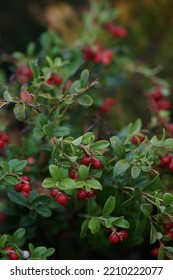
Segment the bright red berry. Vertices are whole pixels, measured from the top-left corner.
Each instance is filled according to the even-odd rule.
[[[23,184],[21,183],[19,183],[15,185],[14,188],[16,192],[21,192],[22,190],[22,188]]]
[[[170,155],[165,155],[161,158],[160,162],[161,166],[165,167],[168,166],[171,161],[171,159]]]
[[[100,160],[96,158],[93,158],[92,161],[93,167],[96,169],[100,169],[102,166],[102,164]]]
[[[126,239],[127,239],[128,236],[128,232],[124,230],[120,230],[118,233],[118,235],[122,241]]]
[[[10,252],[8,255],[10,260],[18,260],[19,259],[18,255],[14,252]]]
[[[54,188],[52,189],[51,189],[50,193],[51,197],[56,198],[57,196],[57,192],[59,191],[55,188]]]
[[[85,200],[88,198],[88,194],[87,191],[83,190],[79,190],[77,194],[77,198],[80,200]]]
[[[113,98],[105,98],[103,104],[98,108],[103,112],[109,112],[109,111],[115,104],[115,99]]]
[[[54,85],[54,86],[58,85],[62,83],[62,79],[61,76],[57,75],[54,73],[52,73],[50,77],[46,80],[46,83],[49,85]]]
[[[163,225],[164,229],[169,231],[169,230],[173,228],[173,223],[164,223]]]
[[[140,135],[136,135],[132,137],[132,143],[137,146],[142,142],[144,141],[145,137],[146,136]]]
[[[92,158],[88,155],[86,155],[81,158],[81,162],[83,165],[90,166],[88,165],[92,163]]]
[[[83,57],[85,61],[94,60],[96,54],[92,47],[90,46],[85,46],[84,50],[83,51]]]
[[[171,231],[169,231],[164,234],[172,240],[173,240],[173,232]]]
[[[151,251],[151,254],[155,257],[157,257],[159,252],[159,247],[155,247],[157,248],[153,248]]]
[[[77,179],[78,178],[78,174],[77,174],[76,170],[70,170],[69,175],[70,178],[73,179]]]
[[[9,138],[7,134],[4,133],[2,136],[2,139],[1,140],[5,142],[9,142]]]
[[[22,191],[27,193],[30,192],[31,188],[31,185],[26,183],[23,183],[22,186]]]
[[[14,252],[12,247],[11,246],[7,246],[6,248],[5,246],[5,250],[8,252]]]
[[[119,242],[120,240],[118,235],[116,235],[118,234],[114,232],[110,234],[109,237],[109,241],[111,244],[115,244]]]
[[[170,102],[166,99],[164,98],[165,99],[161,99],[157,104],[157,109],[160,110],[169,110],[171,106]]]
[[[59,204],[65,206],[67,204],[68,200],[68,198],[66,194],[63,194],[61,193],[57,195],[56,200]]]

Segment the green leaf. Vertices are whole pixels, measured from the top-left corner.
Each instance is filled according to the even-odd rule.
[[[165,252],[163,248],[163,247],[160,246],[159,250],[158,257],[159,260],[163,260],[165,256]]]
[[[64,126],[60,126],[53,129],[53,135],[59,137],[68,135],[70,132],[69,128],[68,128]]]
[[[19,181],[16,177],[12,176],[5,176],[4,178],[5,182],[7,182],[9,184],[14,185],[18,183]]]
[[[15,116],[18,121],[24,121],[25,119],[25,104],[16,104],[13,110]]]
[[[57,181],[59,181],[59,177],[58,173],[59,175],[59,170],[58,166],[52,164],[50,165],[49,166],[49,170],[50,174],[54,180],[55,179]]]
[[[87,180],[89,175],[89,169],[91,168],[84,165],[80,165],[78,169],[78,173],[81,180]]]
[[[115,197],[111,196],[106,200],[106,201],[103,208],[102,213],[103,217],[104,216],[110,215],[113,211],[115,207],[115,203],[116,203]]]
[[[58,184],[58,188],[61,190],[66,190],[75,189],[76,185],[75,181],[73,179],[67,178],[65,179],[64,179]]]
[[[127,228],[125,229],[129,228],[129,222],[125,219],[123,218],[125,217],[117,217],[115,221],[114,220],[113,224],[118,226],[122,228]]]
[[[78,93],[81,88],[81,84],[79,80],[75,80],[77,81],[74,81],[70,87],[69,92],[69,94],[74,94]]]
[[[89,215],[92,216],[97,216],[101,215],[102,210],[100,206],[98,206],[95,200],[96,199],[89,199],[87,202],[87,210]]]
[[[24,228],[20,228],[18,229],[14,232],[13,237],[15,240],[15,242],[17,242],[21,240],[25,235],[26,231]]]
[[[120,174],[125,172],[130,166],[130,163],[123,159],[119,161],[115,164],[113,171],[114,175],[120,175]]]
[[[7,234],[3,234],[0,238],[0,248],[4,248],[6,241],[7,243],[7,238],[8,238]]]
[[[102,186],[99,181],[98,181],[94,179],[90,179],[92,180],[87,180],[86,187],[90,189],[88,190],[89,192],[90,190],[91,189],[100,189],[101,191],[102,187]]]
[[[129,127],[129,133],[133,135],[134,135],[140,132],[140,131],[142,127],[142,123],[140,119],[139,120],[138,118],[134,124],[130,124]]]
[[[173,203],[173,195],[170,193],[164,193],[163,198],[163,204],[166,206],[171,205],[169,204]]]
[[[19,160],[15,159],[13,159],[9,161],[8,160],[9,172],[12,172],[19,162]]]
[[[89,220],[90,219],[85,219],[81,225],[80,239],[81,238],[85,238],[87,235]]]
[[[116,136],[112,136],[110,139],[111,145],[115,153],[118,158],[119,159],[123,159],[125,155],[125,147],[123,142],[120,138]]]
[[[84,134],[82,138],[82,143],[86,145],[88,145],[94,142],[95,136],[93,132],[88,132]]]
[[[51,124],[47,124],[43,126],[43,131],[46,135],[50,137],[54,136],[53,127],[53,125]]]
[[[13,202],[17,204],[22,206],[26,206],[27,208],[27,205],[26,198],[25,198],[19,193],[17,193],[13,191],[9,192],[7,192],[8,198]]]
[[[93,100],[92,99],[89,95],[85,94],[81,94],[83,95],[80,95],[77,99],[78,104],[83,105],[81,106],[87,107],[91,106],[93,104]]]
[[[92,234],[94,234],[98,232],[100,228],[100,220],[99,222],[98,218],[94,217],[92,217],[89,222],[88,227],[90,229]]]
[[[141,172],[141,167],[135,166],[133,166],[131,170],[131,174],[132,178],[136,179],[140,174]]]
[[[9,92],[7,91],[6,90],[3,94],[3,97],[5,101],[9,102],[13,101],[13,100]]]
[[[82,88],[85,88],[87,86],[89,77],[89,71],[86,69],[85,69],[81,72],[80,79],[80,83]]]
[[[14,171],[16,172],[20,171],[26,166],[27,162],[27,160],[21,160],[23,161],[19,161],[14,167]]]
[[[158,238],[157,234],[157,230],[156,229],[153,225],[154,224],[151,224],[150,237],[150,244],[152,244],[156,242]]]
[[[141,210],[146,217],[149,217],[153,210],[153,206],[151,204],[147,203],[146,204],[142,204],[141,206]]]
[[[38,214],[44,217],[50,217],[52,215],[52,211],[45,205],[41,205],[36,208],[35,209]]]
[[[37,78],[40,76],[40,72],[38,64],[38,62],[39,61],[35,60],[30,62],[30,66],[32,70],[34,77]]]
[[[95,150],[99,150],[107,148],[109,146],[109,142],[105,140],[102,140],[98,141],[91,145],[92,149]]]
[[[83,136],[80,136],[80,137],[76,139],[71,142],[73,145],[78,146],[81,144]]]
[[[50,178],[47,178],[43,180],[42,187],[47,188],[54,188],[55,187],[55,183],[54,179]]]
[[[53,248],[48,248],[46,252],[44,254],[45,259],[46,258],[52,255],[53,253],[54,255],[55,249]]]

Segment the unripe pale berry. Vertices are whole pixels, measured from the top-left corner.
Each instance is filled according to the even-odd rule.
[[[30,252],[26,250],[22,251],[22,254],[24,259],[28,259],[30,256]]]

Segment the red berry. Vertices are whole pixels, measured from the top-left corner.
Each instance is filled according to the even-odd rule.
[[[119,236],[121,240],[125,240],[128,236],[128,232],[124,230],[120,230],[118,233]]]
[[[30,196],[31,192],[29,192],[21,191],[21,194],[26,198]]]
[[[46,80],[46,83],[49,85],[54,85],[54,86],[58,85],[62,83],[62,78],[54,73],[52,73],[50,77]]]
[[[104,24],[104,28],[107,29],[112,36],[115,37],[123,38],[127,36],[128,34],[127,30],[122,26],[119,26],[109,22],[108,22]]]
[[[23,184],[21,183],[19,183],[15,185],[14,188],[16,192],[21,192],[22,190],[22,188]]]
[[[168,126],[168,130],[173,133],[173,123],[170,123]]]
[[[171,161],[168,166],[169,170],[172,171],[173,171],[173,161]]]
[[[28,176],[24,175],[25,176],[20,177],[20,179],[22,182],[26,182],[24,181],[29,182],[30,182],[30,178]]]
[[[157,102],[161,99],[162,99],[163,96],[162,95],[159,89],[156,89],[153,93],[152,91],[151,97]]]
[[[26,183],[23,183],[22,186],[22,191],[27,193],[30,192],[31,188],[31,185]]]
[[[96,169],[100,169],[102,166],[102,164],[100,160],[96,158],[93,158],[92,161],[93,167]]]
[[[115,99],[113,98],[105,98],[103,104],[98,108],[103,112],[108,112],[115,104]]]
[[[19,259],[18,255],[14,252],[12,252],[8,254],[10,260],[18,260]]]
[[[9,142],[9,138],[7,134],[4,133],[2,136],[2,141],[7,142]]]
[[[28,157],[27,162],[29,165],[33,165],[35,162],[35,158],[33,157]],[[29,178],[29,177],[28,176],[28,178]]]
[[[169,230],[173,228],[173,224],[171,223],[164,223],[163,225],[164,229],[169,231]]]
[[[5,144],[3,140],[0,140],[0,148],[3,148]]]
[[[145,140],[145,136],[141,135],[136,135],[132,137],[132,143],[137,146],[142,142]]]
[[[81,162],[83,165],[90,166],[88,165],[92,163],[92,158],[88,155],[86,155],[81,158]]]
[[[79,190],[77,194],[77,198],[80,200],[85,200],[88,198],[88,194],[87,191],[83,190]]]
[[[51,188],[50,195],[54,198],[58,197],[57,196],[58,189],[54,188],[52,190]]]
[[[92,47],[90,46],[85,46],[84,50],[83,51],[83,56],[84,60],[88,61],[89,60],[94,60],[96,54]]]
[[[5,246],[5,250],[8,252],[14,252],[12,247],[11,246],[7,246],[6,248]]]
[[[76,170],[71,170],[69,173],[69,177],[72,179],[77,179],[78,177]]]
[[[168,166],[171,161],[171,159],[170,155],[165,155],[161,158],[160,162],[161,166],[165,167]]]
[[[170,237],[171,240],[173,240],[173,232],[169,231],[164,234],[168,237]]]
[[[159,247],[155,247],[157,248],[153,248],[151,251],[151,254],[156,257],[158,256],[159,251]]]
[[[111,244],[115,244],[119,242],[119,240],[120,240],[118,235],[116,234],[118,233],[114,233],[114,232],[110,234],[109,237],[109,241]]]
[[[87,191],[88,198],[91,198],[96,197],[97,194],[99,190],[97,189],[91,189],[88,193]]]
[[[169,110],[171,106],[170,102],[166,99],[164,99],[166,98],[162,99],[158,102],[157,107],[158,110]]]
[[[68,200],[68,198],[66,194],[63,194],[61,193],[57,195],[56,200],[59,204],[65,206],[67,204]]]

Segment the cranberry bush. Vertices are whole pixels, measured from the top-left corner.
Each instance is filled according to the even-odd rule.
[[[57,238],[65,234],[64,240],[68,239],[71,232],[75,229],[75,239],[72,247],[81,247],[77,240],[79,235],[87,251],[86,259],[93,250],[101,248],[112,252],[110,257],[114,257],[115,246],[120,250],[129,247],[132,251],[139,244],[150,242],[151,255],[160,259],[173,259],[173,201],[172,186],[173,158],[173,126],[171,122],[169,94],[170,86],[168,82],[158,77],[158,67],[154,70],[143,64],[131,60],[122,42],[128,34],[127,29],[116,24],[117,12],[108,7],[92,2],[89,12],[84,14],[82,31],[78,31],[78,39],[68,47],[61,37],[53,31],[48,31],[42,34],[37,44],[33,43],[29,44],[25,53],[14,52],[11,56],[3,56],[11,65],[12,72],[8,80],[1,81],[1,117],[3,121],[0,134],[0,177],[1,203],[0,224],[1,228],[0,243],[1,259],[45,259],[53,254],[61,245]],[[129,115],[133,108],[120,99],[119,88],[126,97],[129,80],[136,74],[140,75],[143,96],[146,100],[146,111],[150,117],[148,123],[143,126],[140,116],[129,124]],[[18,126],[17,145],[10,135],[16,125]],[[70,258],[70,246],[67,241],[68,254],[65,258]],[[57,257],[62,258],[61,253]]]

